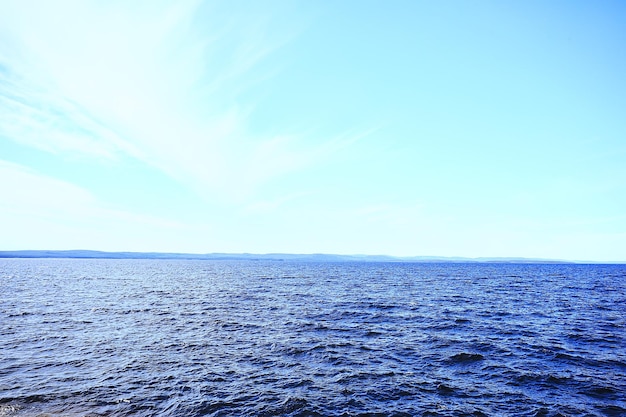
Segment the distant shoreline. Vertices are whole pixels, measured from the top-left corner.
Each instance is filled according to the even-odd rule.
[[[88,250],[19,250],[17,251],[0,251],[0,258],[57,258],[80,259],[144,259],[183,260],[257,260],[280,261],[319,262],[391,262],[414,263],[503,263],[562,264],[624,264],[620,262],[577,261],[533,258],[507,257],[496,257],[490,258],[486,257],[476,258],[452,257],[419,256],[409,257],[399,257],[383,255],[347,255],[325,254],[300,254],[278,253],[261,254],[241,253],[211,253],[203,254],[156,252],[112,252]]]

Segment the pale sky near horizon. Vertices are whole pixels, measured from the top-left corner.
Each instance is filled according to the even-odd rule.
[[[46,1],[6,0],[0,3],[0,250],[39,249],[86,249],[120,251],[383,254],[405,256],[510,256],[602,261],[626,261],[626,3],[619,1],[223,1]]]

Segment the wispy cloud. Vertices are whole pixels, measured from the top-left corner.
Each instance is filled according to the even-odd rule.
[[[110,159],[121,153],[137,153],[132,144],[122,139],[114,132],[92,118],[79,106],[39,86],[33,84],[8,70],[0,71],[0,135],[25,145],[56,154],[67,153]]]
[[[75,1],[58,2],[7,2],[0,21],[5,29],[2,33],[8,46],[0,50],[0,103],[3,115],[0,121],[0,134],[22,144],[55,153],[72,152],[100,158],[113,158],[122,153],[152,165],[202,194],[240,199],[271,179],[309,166],[316,161],[351,144],[360,134],[350,134],[348,138],[331,138],[307,145],[303,134],[283,132],[277,135],[251,131],[248,122],[254,103],[241,104],[241,93],[275,69],[260,71],[258,65],[289,39],[291,33],[272,33],[270,18],[247,13],[224,15],[215,4],[195,1],[139,3]]]

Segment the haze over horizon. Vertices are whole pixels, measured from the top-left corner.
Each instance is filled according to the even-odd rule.
[[[618,1],[490,2],[353,1],[335,2],[156,1],[147,3],[60,0],[55,2],[8,0],[0,6],[0,250],[57,250],[80,249],[111,251],[209,253],[293,253],[380,254],[395,256],[511,257],[626,262],[626,5]]]

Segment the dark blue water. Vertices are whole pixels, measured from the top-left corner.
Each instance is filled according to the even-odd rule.
[[[212,261],[88,260],[34,260],[0,259],[0,416],[476,416],[487,415],[552,416],[626,416],[626,265],[570,265],[305,263]]]

